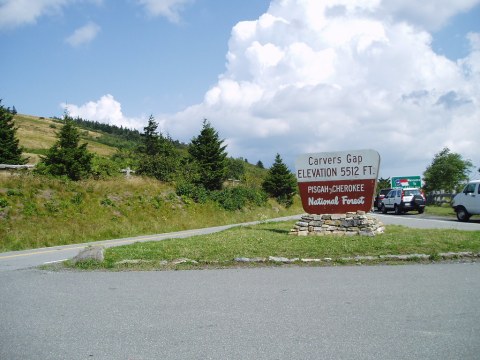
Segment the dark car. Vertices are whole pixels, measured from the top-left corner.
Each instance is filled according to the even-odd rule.
[[[387,188],[385,189],[381,189],[378,194],[375,198],[374,205],[377,209],[378,210],[380,210],[382,203],[382,201],[387,194],[393,189],[391,188]]]

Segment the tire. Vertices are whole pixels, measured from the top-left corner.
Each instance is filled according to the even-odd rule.
[[[380,209],[383,214],[386,214],[387,212],[387,210],[384,204],[382,204]]]
[[[395,215],[401,215],[403,211],[402,210],[400,207],[401,206],[394,205],[394,211]]]
[[[460,207],[456,209],[456,213],[458,221],[463,222],[467,222],[471,216],[464,207]]]
[[[424,212],[424,208],[419,208],[418,211],[419,214],[423,214]]]

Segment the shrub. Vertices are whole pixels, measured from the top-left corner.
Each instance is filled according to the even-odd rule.
[[[4,208],[8,206],[9,204],[7,200],[8,199],[0,198],[0,208]]]
[[[201,186],[196,185],[191,183],[181,181],[176,186],[175,191],[178,196],[190,198],[191,199],[198,203],[206,203],[210,197],[209,193],[206,189]]]
[[[212,199],[218,203],[225,209],[230,211],[239,210],[249,205],[259,206],[264,205],[267,201],[267,195],[263,191],[245,187],[239,186],[240,187],[227,188],[223,190],[212,192]]]
[[[109,177],[118,176],[120,175],[120,171],[121,169],[118,163],[110,159],[98,156],[94,156],[92,163],[92,174],[95,179],[105,179]]]
[[[23,196],[23,192],[21,190],[17,189],[8,189],[7,192],[7,196],[19,196],[19,197]]]

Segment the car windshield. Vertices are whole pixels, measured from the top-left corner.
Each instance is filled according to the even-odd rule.
[[[420,195],[421,195],[420,191],[417,189],[413,189],[409,190],[405,190],[404,193],[405,196]]]

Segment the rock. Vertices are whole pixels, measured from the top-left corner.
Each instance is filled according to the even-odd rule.
[[[74,264],[80,262],[92,260],[100,262],[104,262],[104,250],[103,246],[88,246],[79,252],[72,260]]]
[[[175,265],[184,264],[182,263],[198,264],[198,262],[194,260],[186,258],[180,258],[172,261],[172,264]]]
[[[299,260],[299,258],[295,258],[291,259],[283,257],[279,257],[269,256],[269,261],[285,263],[292,263]]]

